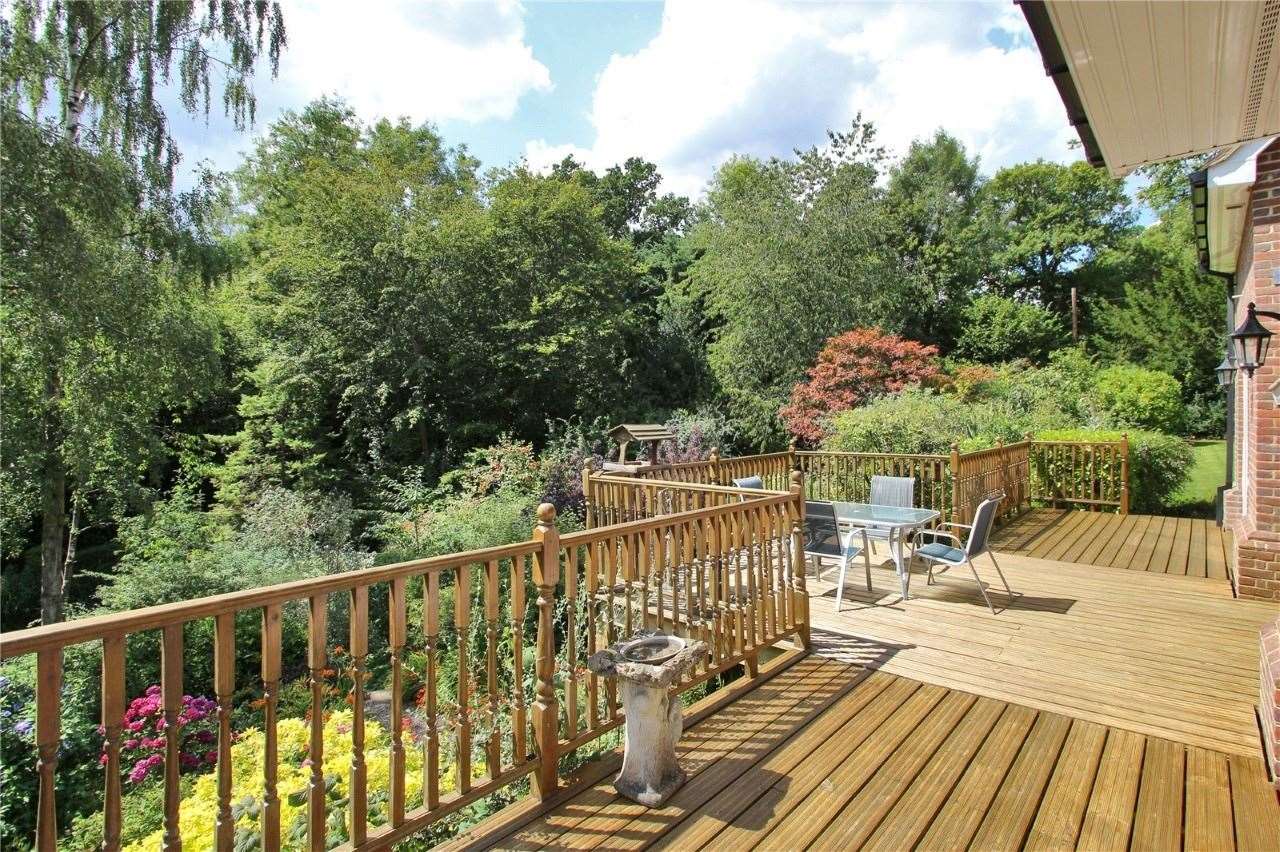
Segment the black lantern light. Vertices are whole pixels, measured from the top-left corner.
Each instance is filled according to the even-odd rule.
[[[1257,311],[1255,303],[1248,303],[1246,318],[1231,336],[1235,346],[1235,357],[1238,364],[1251,377],[1255,370],[1264,365],[1270,339],[1272,335],[1260,322],[1258,317],[1263,316],[1280,321],[1280,314],[1268,311]]]
[[[1228,350],[1224,356],[1223,360],[1215,369],[1220,386],[1225,387],[1229,387],[1233,384],[1237,367],[1231,352]]]

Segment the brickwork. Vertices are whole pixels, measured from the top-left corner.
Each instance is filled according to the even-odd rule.
[[[1260,628],[1260,680],[1259,709],[1266,756],[1278,791],[1280,791],[1280,615]]]
[[[1242,370],[1237,376],[1235,487],[1225,495],[1225,516],[1234,533],[1236,545],[1234,582],[1239,596],[1280,601],[1280,406],[1272,392],[1280,393],[1280,323],[1263,318],[1263,323],[1275,333],[1266,363],[1249,381]],[[1280,267],[1280,139],[1258,154],[1255,180],[1245,214],[1244,231],[1237,266],[1237,323],[1243,320],[1248,302],[1255,302],[1260,310],[1280,312],[1280,281],[1275,276]]]

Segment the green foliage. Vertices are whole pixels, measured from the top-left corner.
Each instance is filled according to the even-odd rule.
[[[1132,428],[1176,434],[1180,433],[1183,425],[1183,411],[1181,387],[1176,379],[1167,374],[1130,365],[1115,365],[1104,370],[1098,375],[1093,394],[1109,425],[1118,428]]]
[[[264,47],[273,77],[286,39],[279,3],[172,3],[146,4],[116,0],[105,2],[46,3],[41,0],[15,0],[0,23],[0,43],[4,49],[1,82],[7,107],[25,106],[32,117],[56,112],[69,141],[74,143],[88,124],[94,144],[138,159],[150,182],[162,190],[170,187],[178,156],[157,88],[175,82],[182,108],[188,112],[208,114],[211,104],[210,71],[215,65],[223,83],[222,102],[235,127],[240,130],[253,120],[256,102],[250,83]]]
[[[929,389],[908,389],[899,394],[882,397],[867,405],[846,411],[833,418],[831,434],[823,446],[827,450],[857,452],[948,454],[953,443],[967,451],[993,446],[998,439],[1009,443],[1021,440],[1025,434],[1063,422],[1063,413],[1057,408],[1026,409],[1006,399],[967,401]]]
[[[903,330],[906,337],[949,348],[964,326],[959,312],[986,274],[986,259],[995,246],[990,220],[976,214],[982,185],[977,158],[969,158],[962,143],[940,128],[929,140],[914,140],[904,158],[890,169],[886,199],[892,226],[886,236],[896,254],[898,273],[894,286],[907,291],[913,303]]]
[[[1130,510],[1135,513],[1160,514],[1187,478],[1193,459],[1193,451],[1190,443],[1180,438],[1154,432],[1128,431],[1130,450],[1129,456]],[[1082,429],[1056,429],[1037,433],[1037,439],[1056,441],[1118,441],[1125,433],[1117,431]]]
[[[1124,191],[1123,183],[1082,161],[1064,165],[1039,160],[1000,169],[982,189],[982,215],[989,217],[1000,241],[991,258],[1001,288],[1008,294],[1036,302],[1062,316],[1069,314],[1071,286],[1087,280],[1091,264],[1100,252],[1119,243],[1135,220]]]
[[[1040,306],[993,294],[987,294],[977,298],[963,309],[961,330],[956,344],[955,355],[984,363],[995,364],[1024,358],[1036,364],[1044,364],[1049,354],[1065,344],[1067,336],[1065,325],[1058,316]]]
[[[829,146],[804,152],[792,160],[733,158],[715,174],[707,194],[706,211],[691,238],[701,254],[690,269],[690,289],[703,299],[716,331],[708,352],[712,371],[746,440],[759,446],[784,444],[776,413],[828,337],[853,326],[875,324],[896,332],[908,305],[899,288],[884,286],[898,275],[883,239],[889,220],[877,178],[884,152],[874,144],[874,129],[858,118],[848,133],[832,134]]]

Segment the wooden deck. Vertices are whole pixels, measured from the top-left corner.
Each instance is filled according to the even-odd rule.
[[[1232,564],[1231,534],[1211,521],[1200,519],[1049,509],[1032,509],[997,530],[993,538],[999,552],[1018,553],[1049,560],[1115,567],[1139,571],[1228,580]]]
[[[809,585],[815,646],[821,653],[932,683],[1145,734],[1235,754],[1255,754],[1260,744],[1254,709],[1258,695],[1258,626],[1276,612],[1271,604],[1232,598],[1229,585],[1218,580],[1127,571],[1000,553],[1001,564],[1017,597],[1002,610],[1006,598],[987,559],[977,563],[999,612],[991,615],[969,574],[955,568],[930,587],[922,574],[913,576],[910,600],[903,604],[889,562],[873,571],[873,592],[866,592],[861,571],[850,571],[841,613],[834,609],[834,569]]]
[[[812,656],[805,657],[686,732],[678,749],[690,779],[664,808],[649,810],[616,796],[610,782],[618,764],[616,756],[586,767],[581,781],[546,813],[520,804],[496,815],[450,845],[454,848],[540,849],[884,849],[1134,849],[1271,850],[1280,836],[1280,810],[1259,758],[1225,754]]]

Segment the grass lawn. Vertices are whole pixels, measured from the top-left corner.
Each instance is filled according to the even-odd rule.
[[[1219,440],[1193,441],[1194,451],[1193,465],[1188,478],[1170,500],[1166,510],[1169,515],[1214,518],[1214,502],[1217,489],[1224,483],[1226,472],[1225,441]]]

